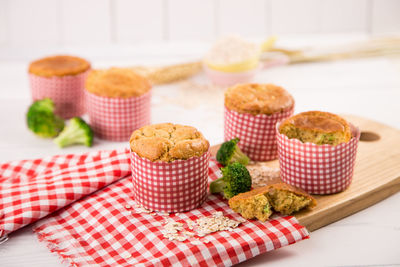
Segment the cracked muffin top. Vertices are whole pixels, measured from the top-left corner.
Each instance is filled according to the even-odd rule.
[[[142,95],[146,93],[151,89],[151,85],[149,81],[145,78],[132,70],[127,68],[120,68],[112,67],[114,68],[106,69],[92,70],[89,74],[85,86],[86,90],[96,95],[105,97],[118,98],[124,98],[137,97]]]
[[[300,113],[283,121],[279,127],[279,132],[286,135],[289,138],[295,138],[304,143],[309,142],[319,145],[329,144],[334,146],[343,143],[350,141],[352,134],[350,126],[346,120],[339,116],[331,113],[318,111],[309,111],[307,112]]]
[[[32,62],[29,67],[29,73],[44,77],[48,77],[59,76],[59,77],[69,75],[76,75],[84,72],[90,68],[90,63],[84,59],[78,57],[63,55],[56,56],[52,56],[43,58]]]
[[[171,162],[178,159],[185,160],[195,156],[197,157],[201,156],[209,150],[209,143],[199,131],[194,127],[168,123],[164,123],[160,124],[157,124],[145,126],[133,132],[133,133],[130,139],[130,147],[132,151],[136,153],[141,157],[148,159],[153,162],[158,161]]]
[[[261,114],[265,114],[269,115],[287,110],[294,106],[294,99],[286,90],[281,87],[271,84],[240,84],[229,88],[225,93],[225,106],[229,109],[241,113],[246,113],[256,115]]]

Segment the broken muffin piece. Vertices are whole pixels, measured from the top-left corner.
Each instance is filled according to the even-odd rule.
[[[285,215],[289,215],[300,210],[304,208],[310,208],[315,207],[317,203],[315,199],[304,191],[298,188],[285,183],[278,183],[269,185],[267,190],[266,195],[270,203],[274,210],[281,213]]]
[[[272,209],[284,215],[289,215],[302,209],[315,207],[317,203],[315,199],[304,191],[296,187],[281,182],[260,187],[244,193],[238,194],[229,200],[229,205],[233,211],[240,213],[245,219],[252,219],[256,218],[261,221],[265,221],[268,220],[272,213]]]
[[[229,200],[229,206],[236,212],[240,213],[244,218],[248,219],[252,219],[256,218],[261,221],[266,221],[270,217],[272,213],[271,206],[267,196],[269,189],[268,185],[263,187],[257,188],[247,192],[239,194],[235,196]]]

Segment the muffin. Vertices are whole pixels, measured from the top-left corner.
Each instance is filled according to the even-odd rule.
[[[261,221],[267,221],[272,214],[272,208],[266,195],[268,192],[268,186],[264,187],[257,188],[247,192],[239,194],[230,199],[229,200],[229,204],[230,208],[236,212],[241,214],[241,216],[247,219],[253,219],[255,218]]]
[[[33,101],[39,100],[45,98],[51,98],[55,104],[55,113],[60,116],[66,119],[84,114],[84,84],[88,71],[90,68],[90,63],[84,59],[72,56],[61,55],[42,58],[31,63],[28,70],[32,97]]]
[[[315,199],[304,191],[299,188],[289,185],[285,183],[278,183],[267,186],[267,190],[266,195],[270,203],[274,210],[281,213],[281,214],[288,215],[301,210],[305,208],[311,208],[315,207],[317,203]]]
[[[92,70],[89,75],[86,81],[86,90],[89,92],[99,96],[114,98],[123,98],[138,97],[148,92],[151,88],[150,82],[142,76],[129,69],[119,68],[114,67],[107,70]]]
[[[160,124],[156,124],[143,127],[135,131],[130,138],[130,146],[131,150],[140,156],[153,162],[158,161],[171,162],[179,159],[186,160],[192,157],[200,157],[209,150],[209,143],[198,130],[193,127],[169,123],[164,123]]]
[[[266,221],[272,214],[274,210],[284,215],[288,215],[306,208],[312,208],[316,206],[316,200],[301,189],[289,185],[284,183],[276,183],[274,184],[268,185],[237,195],[229,200],[229,206],[236,212],[240,213],[244,218],[249,219],[256,218],[261,221]]]
[[[308,193],[315,194],[331,194],[343,191],[351,184],[359,139],[360,131],[338,115],[325,112],[315,111],[311,111],[298,114],[284,121],[276,126],[278,149],[278,155],[281,177],[284,182],[303,189]]]
[[[124,141],[128,140],[132,132],[141,127],[150,123],[151,84],[148,80],[131,70],[122,68],[112,68],[104,70],[92,70],[89,74],[85,84],[86,92],[86,101],[90,124],[92,127],[97,137],[104,139],[115,141]]]
[[[294,106],[294,99],[286,90],[281,87],[271,84],[239,84],[228,89],[225,93],[224,133],[225,140],[236,138],[240,138],[239,146],[245,154],[255,161],[265,161],[272,160],[277,158],[277,152],[275,128],[276,123],[289,117],[293,114]]]
[[[280,124],[279,131],[281,134],[285,134],[289,138],[295,138],[304,143],[309,142],[319,145],[327,144],[336,145],[347,142],[351,139],[352,135],[348,122],[339,116],[328,112],[312,111],[301,113],[287,119]]]
[[[180,212],[190,210],[195,208],[203,203],[207,196],[208,178],[208,168],[210,155],[209,148],[209,143],[200,132],[193,127],[168,123],[145,126],[133,132],[130,141],[132,178],[134,199],[144,207],[151,210],[167,212]]]

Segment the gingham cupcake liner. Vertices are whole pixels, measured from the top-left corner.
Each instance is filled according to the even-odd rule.
[[[95,95],[85,90],[86,100],[86,109],[89,116],[89,122],[96,136],[102,139],[114,141],[128,141],[133,131],[143,126],[150,124],[151,116],[151,112],[150,108],[151,102],[151,89],[150,91],[138,97],[124,98],[112,98]]]
[[[291,116],[294,111],[294,105],[291,109],[270,115],[262,114],[256,115],[240,113],[229,109],[225,106],[224,117],[224,137],[225,141],[238,137],[241,140],[238,144],[240,148],[251,160],[258,161],[268,161],[277,159],[277,148],[275,127],[277,123]]]
[[[278,146],[278,150],[281,179],[287,183],[300,188],[311,194],[331,194],[340,192],[344,190],[351,184],[360,134],[359,129],[351,125],[353,137],[349,142],[340,144],[336,146],[328,145],[317,145],[313,143],[303,143],[296,139],[289,139],[285,134],[280,134],[278,129],[279,123],[276,127]]]
[[[191,210],[201,205],[207,197],[208,179],[208,169],[210,156],[210,152],[205,153],[199,157],[193,157],[186,160],[176,160],[172,162],[153,162],[139,156],[135,153],[131,151],[131,164],[133,188],[133,198],[145,208],[151,210],[165,212],[181,212]]]
[[[48,98],[52,99],[55,105],[55,113],[61,117],[67,119],[78,116],[82,116],[85,112],[84,95],[84,84],[89,71],[84,72],[76,75],[70,75],[59,77],[43,77],[29,73],[29,80],[31,91],[33,101],[40,100],[44,98]]]

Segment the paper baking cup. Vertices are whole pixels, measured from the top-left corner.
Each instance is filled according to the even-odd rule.
[[[171,162],[153,162],[147,159],[142,158],[135,153],[131,151],[131,164],[133,187],[133,195],[135,200],[147,209],[165,212],[181,212],[191,210],[201,205],[205,200],[207,196],[208,178],[208,171],[210,152],[205,153],[200,157],[195,157],[185,160],[178,160]]]
[[[262,114],[256,115],[239,113],[225,107],[224,118],[224,137],[226,141],[237,137],[241,140],[238,144],[240,148],[251,160],[258,161],[267,161],[277,159],[277,153],[276,134],[275,127],[277,123],[293,115],[294,107],[288,110],[270,115]]]
[[[353,133],[353,137],[349,142],[340,144],[336,146],[328,145],[317,145],[313,143],[303,143],[296,139],[289,139],[285,134],[280,134],[278,129],[279,125],[276,128],[277,134],[279,161],[281,178],[284,182],[300,188],[311,194],[331,194],[343,191],[351,184],[358,145],[360,135],[360,131],[355,127],[351,125]]]
[[[40,100],[44,98],[48,98],[52,99],[55,105],[55,113],[65,119],[83,115],[85,113],[84,98],[84,86],[88,71],[87,71],[77,75],[71,75],[59,77],[43,77],[29,73],[29,80],[31,91],[33,101]]]
[[[151,101],[151,91],[138,97],[124,98],[113,98],[98,96],[87,91],[85,91],[86,97],[86,109],[89,116],[89,122],[96,136],[103,139],[114,141],[128,141],[133,131],[143,126],[150,124],[151,113],[150,109]]]

